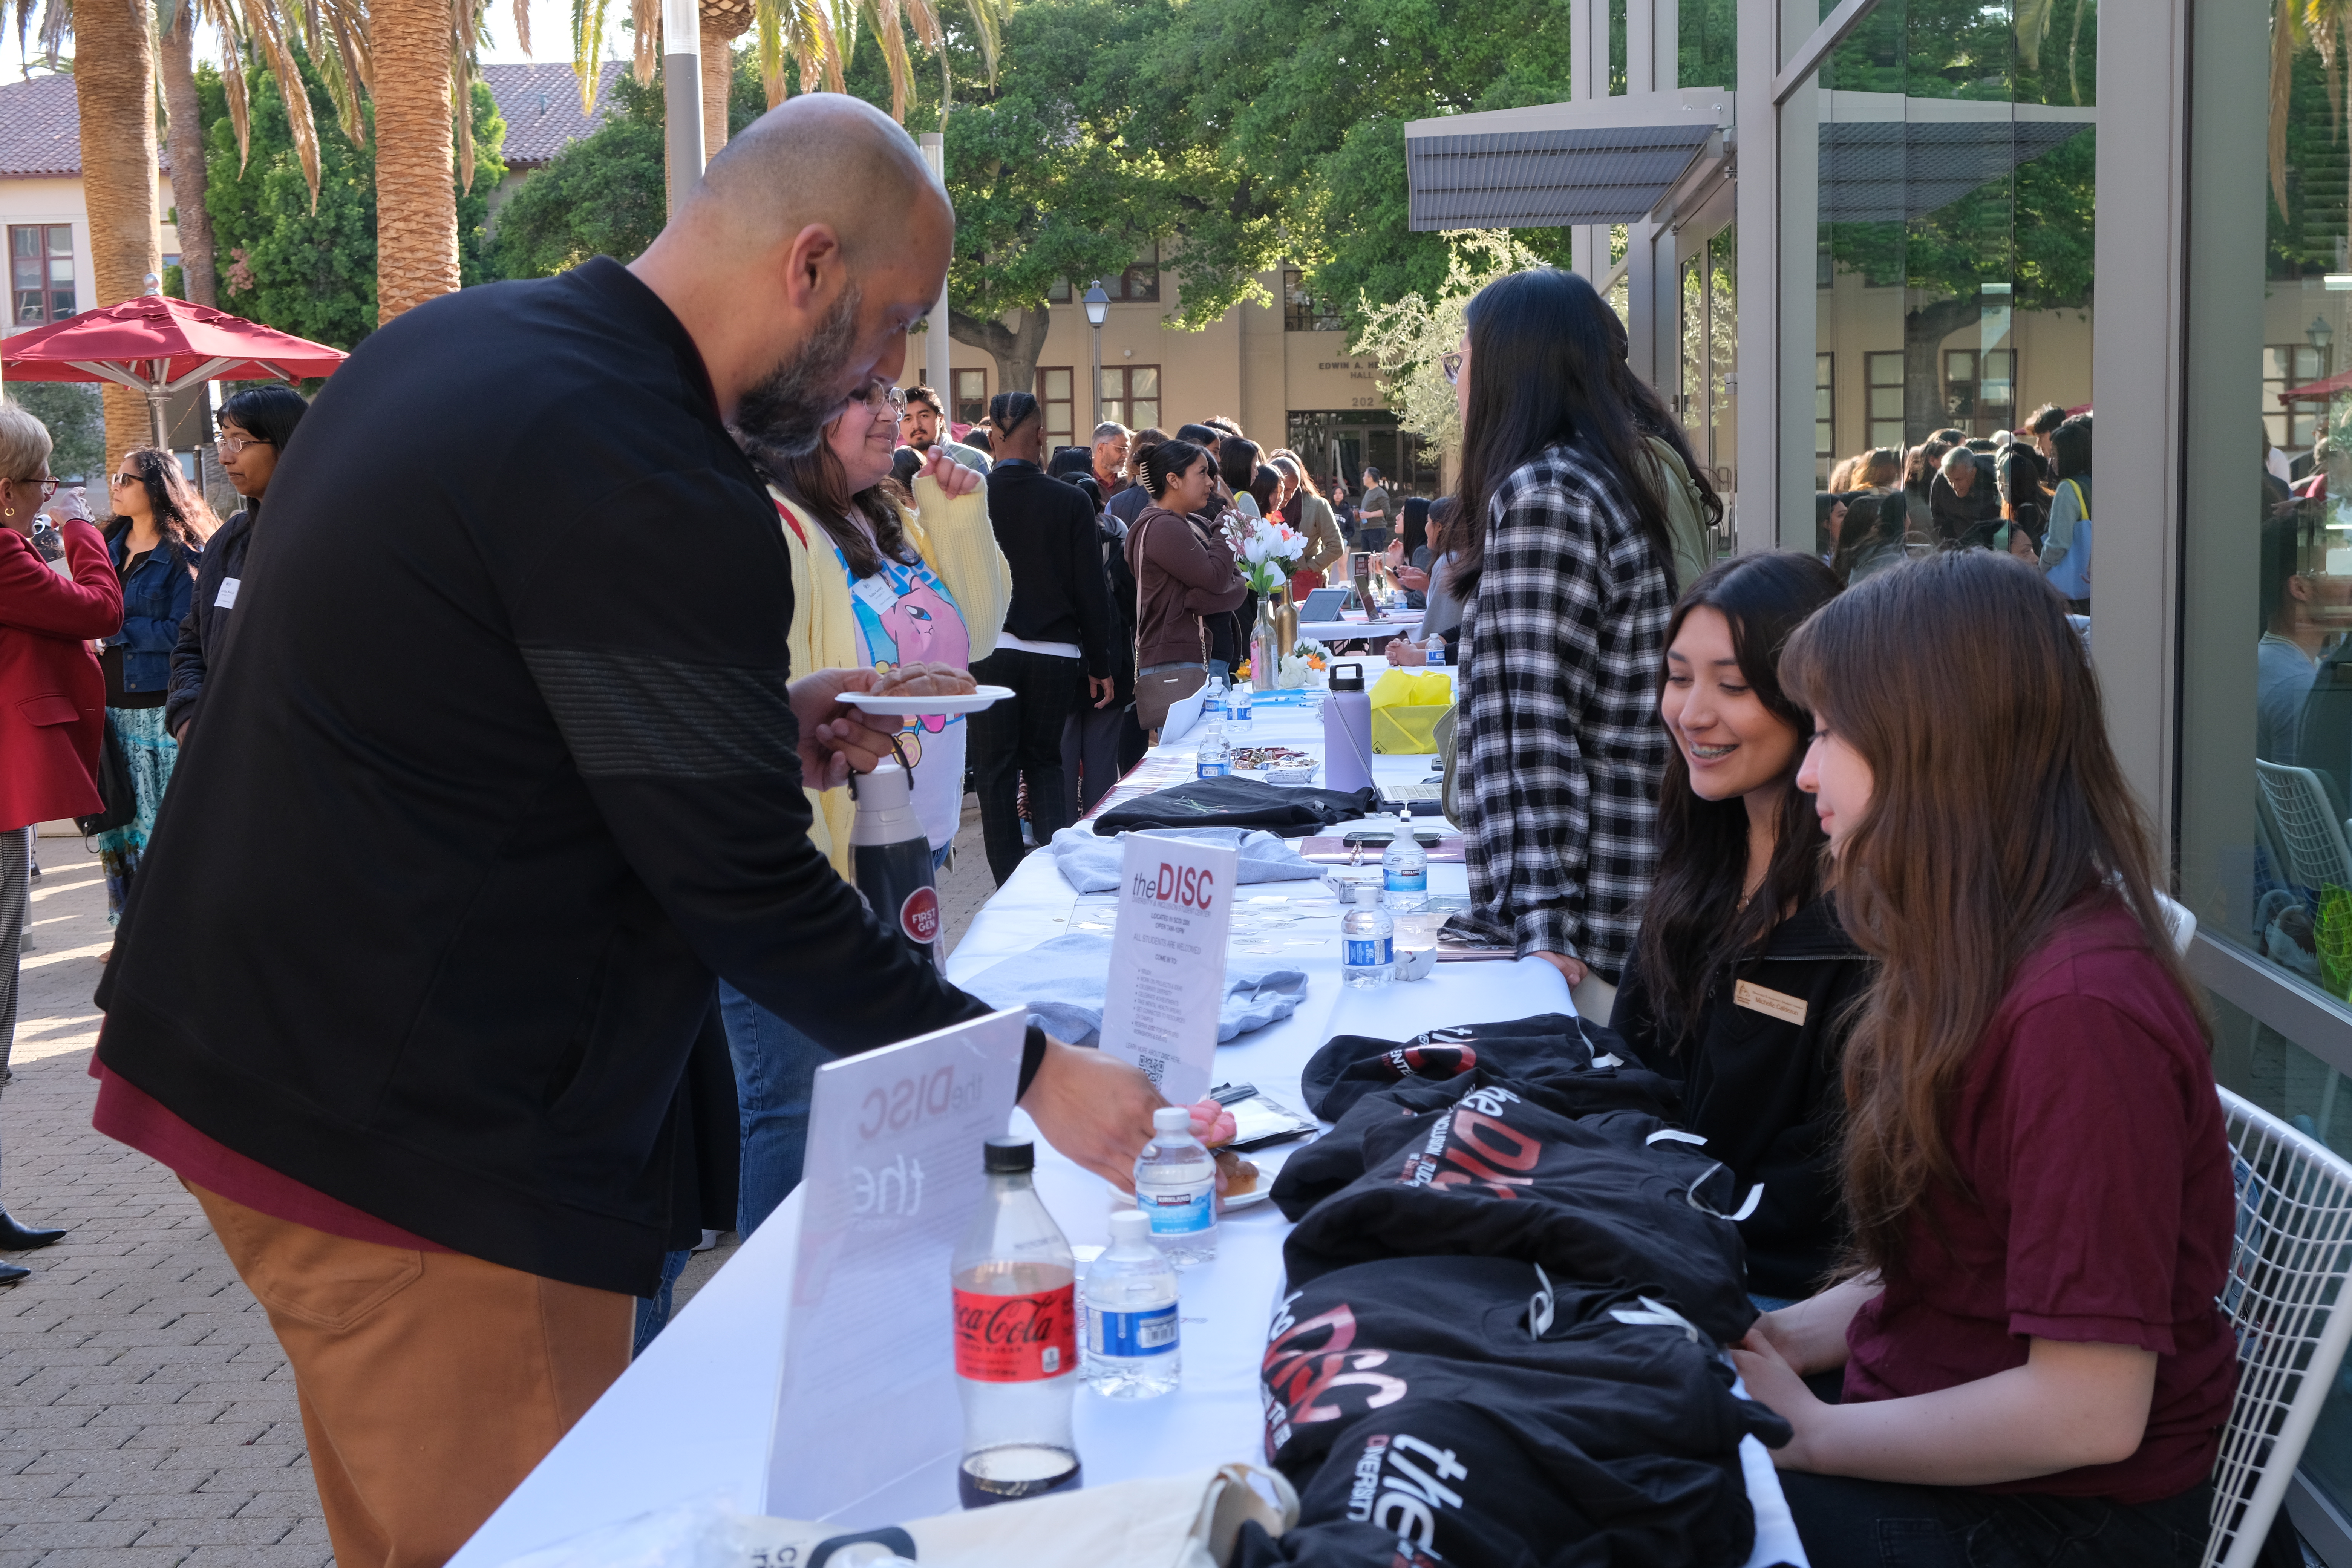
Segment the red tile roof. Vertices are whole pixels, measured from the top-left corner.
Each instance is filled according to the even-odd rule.
[[[605,62],[594,111],[583,115],[577,79],[568,63],[490,64],[481,72],[508,123],[504,157],[510,170],[526,171],[543,165],[567,143],[593,132],[612,107],[611,82],[625,67],[619,61]],[[73,81],[68,75],[47,74],[0,84],[0,178],[78,177],[81,172],[79,120]],[[168,173],[168,153],[160,148],[159,164]]]

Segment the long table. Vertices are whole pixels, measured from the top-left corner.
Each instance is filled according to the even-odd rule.
[[[797,1192],[740,1249],[454,1559],[452,1568],[488,1568],[594,1528],[680,1503],[720,1500],[741,1512],[761,1512],[801,1208]],[[1287,1224],[1269,1202],[1229,1215],[1221,1224],[1218,1258],[1183,1273],[1181,1387],[1150,1401],[1111,1402],[1080,1390],[1076,1436],[1089,1484],[1194,1470],[1225,1460],[1263,1458],[1258,1365],[1282,1280],[1281,1244]],[[1319,883],[1285,882],[1244,887],[1236,942],[1271,943],[1309,975],[1306,999],[1292,1016],[1219,1048],[1219,1080],[1250,1083],[1300,1108],[1300,1072],[1318,1046],[1338,1032],[1400,1038],[1434,1026],[1574,1010],[1559,972],[1538,959],[1441,963],[1430,979],[1361,992],[1340,984],[1336,916],[1292,914],[1286,906],[1322,895]],[[1082,900],[1043,853],[1031,855],[979,914],[948,963],[949,977],[961,982],[1108,908],[1108,894]],[[1083,1251],[1107,1243],[1111,1189],[1040,1142],[1037,1187],[1074,1246]],[[1806,1563],[1767,1452],[1750,1436],[1742,1453],[1759,1529],[1751,1566]],[[917,1475],[841,1521],[848,1529],[950,1510],[957,1505],[951,1464]],[[1259,694],[1251,732],[1234,741],[1320,750],[1319,698],[1311,692]],[[1156,750],[1121,788],[1130,795],[1189,773],[1190,739]],[[1375,756],[1375,780],[1390,785],[1427,776],[1427,756]],[[1429,868],[1432,893],[1466,893],[1466,868],[1444,863]],[[1271,1175],[1284,1150],[1254,1155]]]

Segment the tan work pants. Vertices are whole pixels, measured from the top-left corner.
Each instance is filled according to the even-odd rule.
[[[312,1469],[339,1568],[439,1568],[462,1545],[629,1363],[634,1300],[544,1279],[458,1254],[417,1252],[346,1239],[270,1216],[189,1184],[242,1279],[263,1305],[292,1369]]]

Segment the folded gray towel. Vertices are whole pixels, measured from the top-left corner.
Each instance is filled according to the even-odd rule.
[[[1243,884],[1320,878],[1323,868],[1307,862],[1281,837],[1270,832],[1228,827],[1151,830],[1145,837],[1236,848],[1239,881]],[[1058,830],[1049,845],[1057,868],[1078,892],[1109,891],[1118,886],[1127,834],[1098,837],[1084,826]]]
[[[1054,938],[1025,952],[1007,959],[963,983],[961,988],[994,1007],[1026,1005],[1037,1025],[1054,1037],[1074,1044],[1089,1043],[1097,1035],[1103,1016],[1113,938],[1106,933],[1073,933]],[[1234,953],[1226,959],[1226,992],[1219,1009],[1219,1043],[1290,1016],[1305,996],[1307,978],[1303,971],[1271,958]]]

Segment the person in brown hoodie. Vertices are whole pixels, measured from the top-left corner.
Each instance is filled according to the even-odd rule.
[[[1204,450],[1185,440],[1171,440],[1148,452],[1141,464],[1142,480],[1152,499],[1128,532],[1125,551],[1138,584],[1137,661],[1139,678],[1175,668],[1205,669],[1209,654],[1201,616],[1233,610],[1245,598],[1248,587],[1229,549],[1192,516],[1208,503],[1216,475]]]

